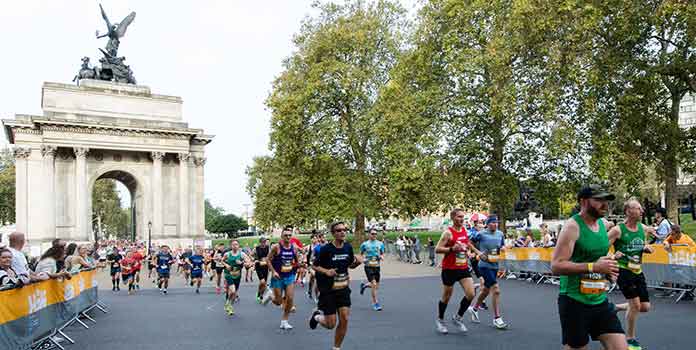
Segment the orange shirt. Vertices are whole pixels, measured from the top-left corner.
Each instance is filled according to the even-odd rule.
[[[684,233],[682,232],[681,236],[679,240],[676,240],[673,235],[669,236],[666,241],[671,245],[675,245],[676,244],[681,245],[685,245],[691,247],[696,247],[696,242],[690,237]]]

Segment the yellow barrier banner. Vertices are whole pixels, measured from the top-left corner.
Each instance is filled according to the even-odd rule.
[[[642,263],[647,264],[678,265],[685,266],[696,267],[696,248],[680,246],[675,246],[668,252],[663,245],[651,245],[654,251],[652,254],[644,253]],[[502,260],[521,261],[525,261],[529,260],[536,261],[543,261],[550,262],[551,260],[554,248],[510,248],[503,251],[501,255]]]

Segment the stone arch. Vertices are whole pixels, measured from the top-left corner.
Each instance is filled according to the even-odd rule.
[[[92,194],[96,181],[103,179],[113,179],[123,183],[130,192],[131,200],[132,213],[135,218],[135,235],[136,239],[144,239],[146,236],[147,224],[152,220],[150,211],[151,205],[148,197],[150,182],[148,178],[141,169],[123,164],[118,165],[106,165],[95,170],[91,173],[88,180],[87,213],[90,217],[90,224],[93,207],[92,206]]]

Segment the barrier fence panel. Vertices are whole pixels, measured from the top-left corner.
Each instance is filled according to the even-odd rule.
[[[49,280],[31,284],[15,289],[0,291],[0,349],[28,349],[33,342],[52,333],[58,328],[75,318],[82,312],[97,304],[98,300],[96,273],[95,269],[74,274],[70,280]]]

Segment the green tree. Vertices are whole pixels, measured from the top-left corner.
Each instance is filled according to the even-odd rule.
[[[205,229],[209,232],[218,232],[213,230],[216,219],[224,215],[224,209],[220,207],[215,207],[209,199],[205,199],[204,204]]]
[[[101,229],[105,234],[114,235],[119,238],[129,239],[132,237],[131,208],[122,208],[121,204],[122,202],[116,186],[116,180],[110,179],[101,179],[96,181],[92,192],[93,222],[93,228],[94,232],[99,232],[99,222],[101,222]]]
[[[233,214],[227,214],[215,218],[211,225],[212,232],[219,233],[225,233],[231,238],[240,231],[248,229],[248,224],[245,220]]]
[[[353,217],[355,221],[355,232],[359,236],[363,235],[365,218],[381,215],[384,208],[381,195],[383,184],[378,166],[381,152],[373,129],[381,117],[377,107],[380,90],[389,80],[389,75],[403,49],[404,10],[390,1],[363,2],[353,1],[343,5],[331,4],[314,4],[321,11],[319,16],[305,20],[300,31],[293,39],[297,51],[284,62],[284,72],[275,80],[271,94],[266,102],[272,113],[271,149],[273,156],[262,166],[258,163],[249,171],[253,173],[262,168],[272,172],[273,177],[258,176],[260,188],[253,194],[257,201],[264,201],[263,195],[275,196],[283,202],[276,207],[256,205],[257,216],[269,215],[289,223],[301,224],[321,218],[328,221]],[[263,186],[272,186],[277,191],[264,191]],[[264,215],[260,210],[275,210]]]
[[[0,225],[4,225],[6,223],[15,223],[15,206],[16,202],[15,191],[15,167],[13,154],[12,154],[10,149],[6,148],[0,151]]]

